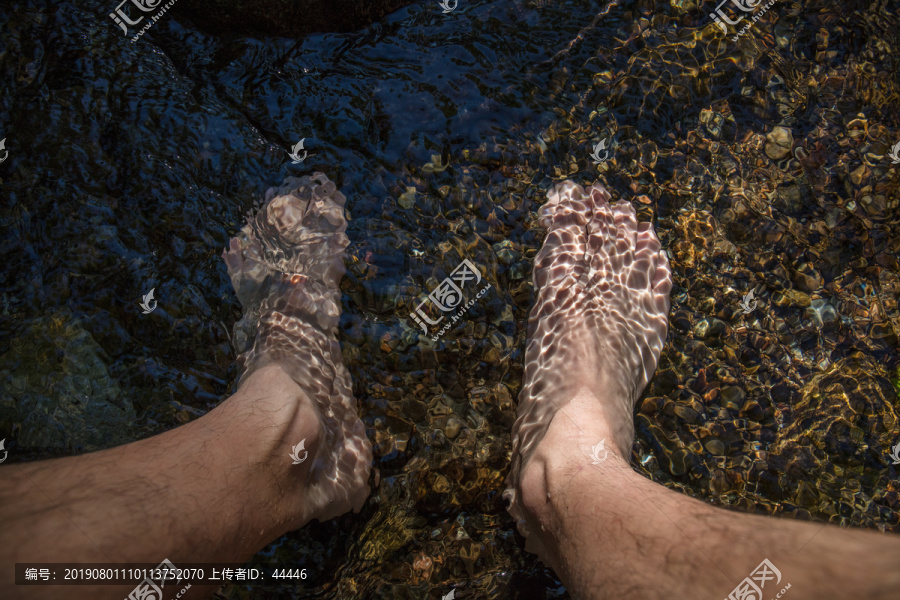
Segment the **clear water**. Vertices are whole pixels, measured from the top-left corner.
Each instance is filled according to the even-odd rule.
[[[235,374],[229,332],[241,313],[219,254],[255,199],[286,176],[324,171],[348,198],[350,245],[340,338],[376,456],[377,487],[362,514],[308,527],[273,543],[256,560],[309,569],[306,584],[270,590],[223,587],[224,598],[439,598],[454,587],[466,598],[566,598],[554,574],[524,552],[500,497],[521,375],[532,260],[543,238],[535,216],[551,183],[570,178],[584,185],[599,181],[654,223],[676,273],[669,336],[657,374],[637,408],[634,466],[656,481],[712,503],[754,512],[897,531],[900,523],[897,470],[887,453],[898,441],[899,171],[887,153],[900,138],[895,61],[899,21],[896,6],[878,2],[859,8],[779,1],[737,43],[722,35],[707,14],[715,7],[687,2],[461,2],[445,16],[436,1],[416,3],[359,32],[272,40],[216,35],[171,13],[133,45],[107,17],[115,3],[13,2],[0,8],[0,134],[9,153],[0,170],[0,430],[13,461],[83,452],[151,435],[197,418],[228,394]],[[492,287],[435,346],[405,316],[465,258],[479,266]],[[137,304],[154,287],[159,309],[145,316]],[[287,153],[303,137],[308,158],[293,166]],[[590,155],[603,139],[609,158],[597,165]],[[740,302],[752,288],[758,304],[745,314]]]

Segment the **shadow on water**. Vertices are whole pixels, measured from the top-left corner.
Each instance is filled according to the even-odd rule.
[[[567,598],[553,574],[525,552],[500,499],[521,376],[532,261],[543,238],[535,213],[555,181],[600,182],[654,223],[675,271],[670,333],[657,374],[636,408],[635,468],[662,484],[713,503],[751,512],[898,531],[900,492],[888,452],[900,439],[898,392],[900,172],[887,153],[900,138],[896,54],[900,17],[887,3],[778,2],[735,42],[692,2],[463,2],[444,15],[436,2],[414,4],[357,33],[266,39],[209,34],[168,14],[134,44],[107,19],[113,2],[7,4],[2,12],[0,125],[9,156],[0,166],[2,268],[0,275],[0,425],[12,460],[80,453],[151,435],[201,416],[227,395],[235,375],[228,331],[241,314],[219,254],[255,199],[286,176],[323,171],[347,194],[350,240],[340,339],[375,454],[378,485],[362,514],[310,525],[273,543],[255,559],[309,570],[306,583],[264,591],[271,598],[439,598],[455,586],[461,598]],[[406,316],[465,258],[493,285],[436,344]],[[262,591],[235,585],[220,590],[224,598],[261,597]],[[138,302],[153,287],[159,308],[144,316]],[[294,166],[286,154],[302,138],[308,157]]]

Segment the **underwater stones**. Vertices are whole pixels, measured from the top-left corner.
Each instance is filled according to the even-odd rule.
[[[18,424],[17,446],[26,451],[32,449],[37,458],[57,453],[98,450],[133,441],[132,425],[137,417],[128,396],[123,397],[117,382],[110,374],[104,359],[105,353],[77,317],[66,309],[34,320],[23,327],[22,335],[11,339],[8,350],[0,357],[0,364],[14,366],[14,370],[0,370],[0,431],[11,431]]]
[[[793,269],[792,280],[801,290],[807,293],[813,293],[820,289],[824,284],[824,279],[814,265],[807,261],[803,261]]]
[[[662,398],[658,397],[648,397],[643,399],[641,403],[640,412],[651,416],[656,414],[660,409],[662,405]]]
[[[811,301],[808,294],[795,290],[789,289],[778,291],[772,294],[771,300],[773,305],[780,307],[795,306],[803,307],[804,308],[809,306]]]
[[[657,371],[652,380],[653,389],[656,394],[665,396],[678,388],[680,384],[680,377],[674,369],[662,369]]]
[[[800,481],[796,491],[792,498],[793,503],[799,506],[815,509],[818,504],[819,494],[805,481]]]
[[[779,186],[776,192],[777,205],[781,211],[788,215],[803,215],[805,207],[803,190],[799,185],[793,184]],[[782,232],[781,226],[774,222],[770,222],[765,225],[772,227],[779,229],[779,237],[771,241],[778,241]]]
[[[512,393],[506,385],[502,383],[497,383],[491,390],[491,396],[490,396],[492,403],[502,410],[506,411],[514,408]]]
[[[691,327],[691,318],[689,313],[684,310],[679,310],[670,316],[669,322],[671,326],[684,333],[688,332]]]
[[[408,395],[404,395],[401,400],[401,405],[402,413],[407,419],[416,420],[423,418],[427,413],[428,408],[425,402],[418,398]]]
[[[868,134],[868,121],[861,112],[858,118],[851,120],[847,125],[847,135],[852,139],[857,142],[864,140]]]
[[[884,463],[890,460],[883,450],[889,448],[900,432],[900,422],[895,404],[897,395],[883,367],[861,352],[840,360],[824,372],[814,376],[801,392],[801,397],[792,408],[791,422],[780,432],[776,443],[770,452],[784,472],[803,472],[807,478],[819,479],[818,472],[842,472],[862,466],[873,460]],[[869,480],[881,476],[880,471],[863,469],[859,476]]]
[[[461,424],[459,420],[455,417],[450,417],[447,421],[445,425],[443,430],[446,437],[451,440],[455,439],[459,435],[461,428]]]
[[[784,228],[776,222],[767,222],[762,224],[758,231],[758,235],[768,244],[776,244],[781,241],[784,234]]]
[[[515,244],[508,240],[504,240],[493,245],[493,250],[499,261],[503,265],[510,265],[512,264],[521,258],[521,252],[517,249]]]
[[[703,124],[706,130],[712,138],[717,139],[721,138],[722,128],[726,120],[724,116],[709,109],[703,109],[700,113],[699,122]]]
[[[756,397],[752,397],[746,399],[739,413],[741,417],[746,417],[754,421],[753,425],[749,426],[748,429],[752,430],[759,427],[758,422],[762,420],[765,415],[765,411]]]
[[[400,343],[399,339],[393,336],[391,332],[385,332],[380,339],[380,350],[386,354],[390,354],[391,352],[395,351]]]
[[[892,327],[886,323],[872,324],[869,335],[873,340],[884,340],[889,343],[893,343],[896,345],[897,336]]]
[[[710,480],[710,491],[718,495],[723,495],[731,489],[731,484],[725,471],[721,469],[715,469],[712,474]]]
[[[791,130],[777,125],[770,133],[766,135],[766,143],[764,149],[766,155],[773,160],[778,160],[784,158],[789,155],[794,142]]]
[[[850,173],[850,179],[854,186],[860,187],[871,178],[871,169],[863,163]]]
[[[817,299],[812,301],[810,306],[806,309],[805,313],[806,317],[810,319],[817,328],[822,328],[827,324],[831,324],[839,320],[840,316],[836,308],[822,299]]]
[[[864,209],[869,216],[875,219],[881,220],[887,217],[893,211],[897,209],[897,199],[892,199],[889,201],[887,197],[881,194],[866,195],[861,198],[861,202]]]
[[[715,456],[724,456],[725,452],[725,447],[724,443],[717,439],[713,438],[708,440],[704,443],[704,448],[711,454]]]
[[[701,420],[701,414],[697,411],[690,407],[681,405],[676,405],[673,412],[681,419],[690,424],[698,424]]]
[[[722,406],[733,411],[739,411],[743,405],[746,395],[745,391],[741,388],[732,386],[721,389],[722,403],[721,401]]]
[[[173,9],[176,14],[187,15],[201,28],[240,33],[251,33],[267,35],[298,36],[316,32],[347,32],[362,28],[374,22],[404,6],[411,4],[410,0],[193,0],[189,2],[177,3]]]
[[[451,489],[451,483],[445,476],[438,474],[433,475],[431,490],[441,495],[446,495]]]
[[[681,448],[672,453],[667,457],[669,460],[669,471],[671,474],[676,476],[683,475],[688,471],[692,463],[693,456],[686,448]]]
[[[473,410],[480,413],[484,413],[488,408],[491,403],[491,392],[485,386],[477,386],[470,389],[469,388],[467,401]]]
[[[708,334],[711,337],[720,337],[724,336],[727,332],[728,328],[727,324],[721,320],[716,318],[710,319],[710,324]]]
[[[727,332],[728,328],[727,324],[716,318],[709,318],[698,321],[694,328],[694,335],[699,339],[716,338],[720,338]]]
[[[416,200],[416,187],[412,186],[407,186],[405,192],[401,194],[398,198],[398,204],[403,208],[408,209],[412,208],[415,204]]]
[[[669,249],[670,255],[676,262],[681,263],[688,267],[698,267],[698,263],[706,261],[712,256],[728,256],[732,257],[737,255],[737,248],[724,235],[716,218],[706,211],[683,211],[678,217],[676,237]]]
[[[436,172],[442,172],[449,166],[448,164],[441,155],[431,155],[431,161],[422,167],[422,174],[430,174]]]
[[[880,289],[876,290],[878,298],[878,306],[883,314],[883,318],[890,323],[896,337],[900,337],[900,277],[895,273],[882,269],[879,275],[880,285]]]
[[[509,336],[503,334],[494,330],[489,333],[488,338],[491,344],[501,355],[505,356],[513,350],[514,346],[514,340]]]

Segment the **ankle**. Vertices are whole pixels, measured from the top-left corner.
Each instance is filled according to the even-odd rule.
[[[600,402],[593,392],[583,387],[552,418],[544,435],[519,472],[517,497],[528,517],[540,520],[549,516],[548,512],[566,500],[564,496],[586,475],[597,475],[599,470],[603,477],[620,476],[623,471],[631,472],[629,464],[633,439],[633,423],[631,414],[611,415],[611,411],[622,409],[629,404],[622,402]]]
[[[247,374],[238,389],[228,402],[233,404],[229,410],[219,412],[236,430],[229,443],[239,455],[241,463],[247,464],[252,471],[250,476],[259,490],[272,501],[286,504],[289,512],[296,513],[298,500],[308,486],[310,474],[326,445],[320,414],[315,404],[278,361],[260,366]]]
[[[586,443],[580,444],[574,441],[571,446],[575,450],[550,454],[537,450],[522,472],[517,492],[527,517],[541,521],[551,518],[565,506],[570,506],[573,494],[577,495],[582,488],[585,480],[594,479],[599,477],[605,480],[620,479],[629,473],[633,473],[628,461],[606,443],[606,448],[598,449]]]
[[[609,391],[598,390],[584,386],[574,393],[570,401],[555,414],[542,441],[543,446],[550,449],[549,455],[555,459],[558,467],[564,467],[566,461],[574,461],[581,465],[586,458],[588,463],[605,462],[603,457],[614,455],[627,463],[630,459],[634,436],[633,403],[627,396]]]
[[[309,452],[309,458],[313,459],[322,436],[321,417],[315,403],[292,377],[287,367],[276,361],[261,366],[246,376],[235,396],[241,396],[245,406],[246,419],[256,422],[260,426],[256,435],[263,439],[268,450],[268,458],[274,467],[280,466],[283,457],[289,466],[292,461],[289,457],[294,446],[305,440],[304,450]],[[303,449],[298,456],[303,457]]]

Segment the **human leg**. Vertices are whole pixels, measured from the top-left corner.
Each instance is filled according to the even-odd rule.
[[[549,233],[535,263],[536,304],[530,317],[525,376],[513,436],[513,458],[505,496],[530,549],[553,567],[575,598],[724,598],[766,557],[779,568],[793,598],[896,597],[900,559],[900,539],[894,536],[724,511],[672,491],[635,473],[628,464],[633,440],[633,405],[654,372],[666,333],[671,276],[666,258],[650,225],[638,223],[628,202],[610,206],[604,189],[587,190],[566,182],[551,193],[540,220]]]
[[[346,244],[343,198],[325,178],[294,180],[269,194],[268,201],[226,251],[226,262],[245,311],[237,336],[243,373],[238,390],[213,411],[184,426],[135,443],[82,456],[7,466],[0,469],[0,566],[20,562],[162,562],[243,562],[273,539],[314,519],[325,520],[352,509],[359,510],[367,495],[372,451],[350,390],[349,375],[342,363],[335,332],[340,311],[338,283],[343,272],[342,252]],[[0,597],[60,598],[60,587],[12,587],[11,570],[0,576]],[[65,587],[66,598],[123,598],[129,591],[117,586]],[[291,449],[303,440],[300,464],[292,464]],[[204,588],[192,588],[190,597],[199,597]]]

